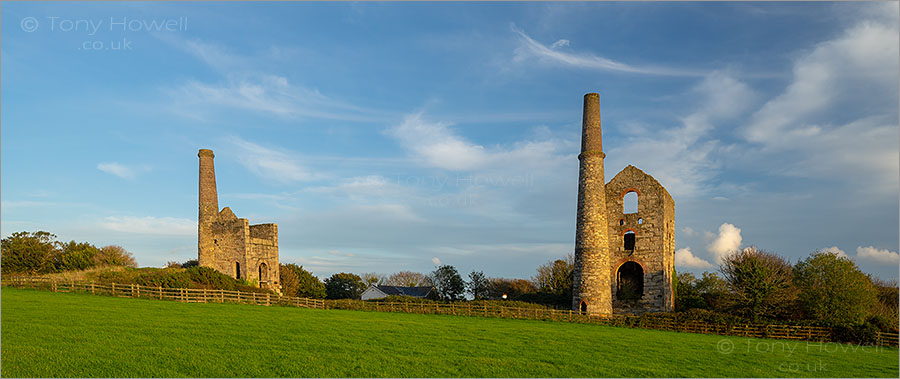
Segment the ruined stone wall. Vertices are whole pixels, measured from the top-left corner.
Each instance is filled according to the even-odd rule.
[[[607,230],[605,200],[604,155],[602,148],[599,95],[595,93],[589,93],[584,96],[582,150],[579,156],[580,165],[579,172],[578,205],[576,228],[575,265],[573,280],[573,310],[586,312],[592,314],[612,314],[612,305],[608,289],[610,284]]]
[[[611,285],[609,289],[612,299],[614,313],[637,313],[669,311],[673,310],[672,273],[674,266],[674,199],[656,179],[633,166],[629,165],[606,184],[607,214],[609,240]],[[639,300],[620,300],[617,296],[617,288],[619,268],[629,260],[638,264],[643,268],[643,293]],[[624,214],[624,196],[632,191],[638,196],[638,208],[637,213]],[[625,250],[625,234],[629,231],[635,232],[634,250]]]
[[[250,225],[247,219],[236,217],[228,206],[218,212],[217,194],[213,161],[214,156],[211,150],[201,149],[198,154],[200,159],[198,237],[198,259],[201,266],[213,268],[232,277],[257,282],[260,286],[280,292],[279,277],[279,262],[277,225],[272,223],[268,224]],[[261,266],[265,279],[260,280]]]
[[[250,248],[246,257],[246,261],[249,267],[253,268],[252,272],[248,273],[248,277],[258,282],[261,287],[268,288],[273,288],[279,285],[279,273],[277,224],[264,224],[252,225],[249,227],[250,239]]]

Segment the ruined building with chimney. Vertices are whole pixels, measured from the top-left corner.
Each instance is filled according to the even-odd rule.
[[[674,199],[656,179],[630,164],[607,183],[604,176],[604,154],[602,147],[599,94],[593,93],[584,95],[582,143],[579,174],[573,294],[573,309],[588,314],[616,314],[672,311],[674,306],[673,276],[674,272]],[[625,209],[626,198],[636,202],[634,209]]]
[[[218,206],[213,151],[206,149],[200,149],[198,154],[199,158],[199,206],[198,229],[198,258],[200,266],[210,267],[237,279],[242,279],[255,283],[262,288],[268,288],[280,293],[279,271],[278,231],[275,223],[249,225],[248,219],[236,217],[229,207],[219,210]]]

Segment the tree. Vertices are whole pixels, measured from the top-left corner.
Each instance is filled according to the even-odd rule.
[[[841,325],[846,326],[862,323],[873,308],[878,302],[878,293],[875,287],[867,276],[859,270],[855,263],[846,257],[840,257],[833,253],[816,251],[804,260],[797,263],[794,268],[794,281],[800,291],[798,296],[799,302],[808,316],[825,324],[835,326]]]
[[[719,269],[733,297],[731,306],[735,311],[753,319],[776,316],[785,311],[790,310],[789,304],[796,298],[796,292],[792,284],[792,269],[790,263],[775,254],[751,247],[725,258]]]
[[[94,259],[100,252],[98,248],[91,244],[86,242],[78,243],[74,241],[62,244],[62,248],[51,258],[54,270],[58,272],[74,270],[84,270],[93,266]]]
[[[429,278],[432,284],[435,288],[442,299],[451,300],[457,300],[463,295],[465,288],[465,283],[462,278],[454,267],[450,265],[442,265],[432,272]]]
[[[393,274],[388,278],[387,283],[388,285],[397,286],[412,287],[425,286],[427,283],[425,275],[421,273],[408,271],[402,271]]]
[[[298,276],[294,270],[288,265],[280,264],[279,275],[279,280],[281,287],[282,295],[289,296],[296,297],[299,290],[299,281]]]
[[[190,259],[181,264],[181,267],[186,269],[199,266],[199,261],[196,259]]]
[[[549,262],[538,267],[536,276],[531,279],[540,292],[555,295],[562,298],[569,298],[570,300],[573,286],[574,268],[574,257],[570,253],[565,260],[561,259]]]
[[[367,286],[376,285],[384,285],[387,281],[387,277],[383,274],[377,273],[371,272],[373,273],[364,273],[360,275],[363,281],[366,282]]]
[[[469,275],[469,280],[466,284],[467,292],[472,295],[474,299],[478,300],[484,298],[488,293],[488,289],[489,285],[488,281],[483,272],[479,271],[472,271]]]
[[[109,245],[101,248],[98,254],[94,256],[94,266],[100,266],[107,265],[116,266],[137,267],[137,264],[132,254],[120,246],[114,245]],[[189,266],[184,266],[191,262],[190,260],[181,265],[185,268],[189,268]]]
[[[59,242],[55,241],[56,236],[48,232],[42,231],[30,233],[22,231],[14,233],[0,241],[0,271],[4,274],[18,273],[27,274],[37,274],[50,272],[54,269],[51,260],[59,251]]]
[[[326,297],[326,286],[315,276],[301,266],[294,264],[282,264],[280,267],[280,282],[282,287],[282,291],[285,295],[290,296],[321,299]]]
[[[359,299],[362,292],[367,288],[365,283],[358,275],[341,272],[333,275],[325,280],[325,286],[327,298],[332,299]]]
[[[695,275],[688,273],[679,273],[677,276],[675,299],[676,310],[681,311],[697,308],[698,309],[721,310],[723,305],[723,301],[728,297],[728,288],[726,282],[714,273],[704,272],[699,280]]]

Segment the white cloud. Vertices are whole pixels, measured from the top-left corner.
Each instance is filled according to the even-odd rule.
[[[358,107],[344,101],[322,94],[315,88],[292,82],[283,75],[271,72],[261,72],[260,66],[265,66],[272,57],[246,57],[230,53],[221,47],[205,43],[198,40],[184,41],[173,40],[172,43],[204,62],[222,76],[220,80],[208,82],[191,79],[168,90],[168,94],[174,101],[173,110],[177,113],[197,118],[204,119],[224,109],[240,109],[287,118],[315,118],[360,121],[384,121],[393,117],[390,113]]]
[[[553,49],[560,48],[558,47],[568,46],[570,45],[570,41],[566,39],[560,39],[552,44],[551,47]]]
[[[696,235],[697,235],[697,233],[693,228],[689,227],[684,227],[683,229],[682,227],[682,232],[688,237],[692,237]]]
[[[718,235],[714,241],[707,246],[708,250],[714,255],[717,263],[721,263],[725,257],[739,249],[742,241],[741,231],[742,230],[729,223],[723,223],[719,228]]]
[[[875,262],[887,264],[892,264],[896,265],[900,260],[900,254],[886,249],[879,249],[872,246],[865,247],[859,246],[857,249],[857,254],[858,258],[875,261]]]
[[[832,253],[839,257],[848,258],[850,257],[843,251],[836,246],[832,246],[834,247],[829,247],[821,249],[820,251],[823,252],[828,253]]]
[[[104,172],[117,176],[121,178],[131,180],[136,178],[136,170],[116,162],[107,162],[103,163],[99,163],[96,168]]]
[[[703,73],[660,67],[640,67],[619,62],[589,53],[569,53],[558,50],[558,48],[569,45],[569,41],[564,39],[558,40],[549,47],[536,41],[514,25],[511,25],[511,30],[520,37],[520,43],[514,52],[514,61],[519,62],[534,58],[541,62],[547,62],[583,68],[639,74],[674,76],[702,76]]]
[[[435,257],[433,258],[432,259],[432,263],[439,266],[441,265],[441,262],[439,258]]]
[[[449,170],[467,170],[477,168],[485,163],[487,156],[484,147],[469,142],[451,132],[446,123],[436,122],[430,122],[423,120],[421,112],[405,116],[400,124],[389,130],[389,133],[400,141],[404,147],[411,151],[428,165]]]
[[[694,256],[689,247],[687,248],[678,249],[675,253],[675,265],[677,266],[689,268],[698,268],[700,269],[711,268],[714,266],[712,264],[701,258]]]
[[[562,148],[572,145],[569,141],[554,140],[550,137],[535,141],[521,141],[510,147],[494,147],[490,149],[467,140],[453,131],[448,123],[425,120],[421,111],[406,116],[400,124],[386,131],[387,133],[399,141],[401,145],[424,165],[452,171],[468,171],[477,170],[496,171],[515,166],[518,170],[545,170],[559,164],[564,156],[561,152]]]
[[[749,87],[726,72],[712,72],[686,94],[700,99],[693,112],[681,118],[679,127],[659,127],[655,129],[632,129],[624,130],[628,141],[607,149],[607,168],[612,169],[632,164],[658,179],[676,199],[701,196],[713,187],[708,183],[717,175],[721,163],[718,157],[726,150],[718,140],[709,137],[717,124],[740,116],[746,112],[757,96]]]
[[[825,178],[853,176],[855,181],[867,181],[862,190],[895,195],[899,182],[897,173],[900,168],[900,153],[897,149],[898,130],[897,126],[898,60],[900,40],[894,11],[893,22],[880,22],[873,18],[854,24],[838,37],[818,44],[810,52],[794,60],[792,81],[782,93],[768,101],[750,118],[751,122],[742,129],[742,135],[747,141],[763,145],[763,149],[755,149],[754,156],[763,153],[766,160],[778,162],[776,167],[763,169],[791,176]],[[783,154],[782,159],[772,159],[772,154]],[[890,8],[897,9],[895,3]]]
[[[164,217],[160,218],[149,216],[147,217],[107,217],[99,225],[108,230],[127,233],[162,235],[196,235],[197,231],[197,225],[196,221],[182,218]]]
[[[288,183],[311,180],[315,177],[310,171],[300,165],[297,159],[287,152],[262,146],[258,144],[247,141],[237,137],[232,137],[228,140],[238,148],[238,158],[241,164],[255,174],[265,179],[284,183]]]

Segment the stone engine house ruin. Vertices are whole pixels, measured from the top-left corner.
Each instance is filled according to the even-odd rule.
[[[277,223],[250,225],[248,219],[236,217],[229,207],[219,210],[218,205],[213,150],[200,149],[198,154],[199,158],[199,206],[198,229],[198,255],[199,265],[213,268],[232,277],[258,283],[259,287],[272,289],[280,293],[278,235]]]
[[[582,143],[579,176],[573,296],[573,310],[589,314],[617,314],[673,311],[674,305],[673,279],[675,242],[674,237],[674,199],[656,179],[630,164],[607,183],[604,176],[604,157],[602,146],[599,94],[589,92],[584,97]]]

